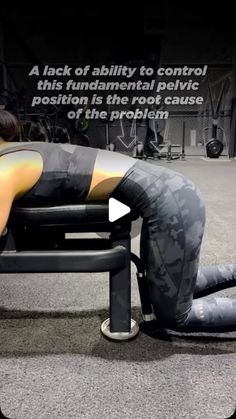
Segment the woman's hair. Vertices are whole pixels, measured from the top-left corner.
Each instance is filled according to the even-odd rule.
[[[9,112],[5,110],[0,110],[0,136],[3,140],[7,141],[11,141],[18,134],[20,130],[20,124],[16,117],[12,114]]]

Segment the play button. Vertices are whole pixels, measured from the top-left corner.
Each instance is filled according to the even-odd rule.
[[[130,212],[131,210],[128,206],[113,198],[110,198],[109,201],[109,208],[108,213],[109,211],[108,217],[110,222],[113,222],[124,216]]]

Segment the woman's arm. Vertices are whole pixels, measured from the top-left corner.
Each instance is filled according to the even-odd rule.
[[[10,212],[14,198],[14,192],[11,184],[6,177],[4,179],[0,174],[0,227],[0,236],[2,236],[5,232],[6,234],[6,227]]]
[[[40,154],[36,152],[26,151],[19,151],[21,152],[16,152],[5,155],[0,158],[0,236],[4,234],[6,226],[12,206],[14,200],[19,198],[25,194],[33,187],[40,177],[42,172],[43,166],[42,158]]]

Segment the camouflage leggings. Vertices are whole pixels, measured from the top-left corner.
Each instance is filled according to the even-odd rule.
[[[207,331],[214,332],[221,331],[236,330],[236,300],[225,298],[201,298],[220,289],[236,285],[236,265],[221,266],[198,269],[200,249],[205,225],[205,208],[203,200],[199,191],[194,184],[181,174],[160,166],[155,166],[145,162],[137,161],[129,170],[113,193],[113,196],[128,205],[139,213],[143,218],[140,253],[142,261],[147,273],[150,297],[157,319],[164,326],[174,330],[189,332],[196,331]]]

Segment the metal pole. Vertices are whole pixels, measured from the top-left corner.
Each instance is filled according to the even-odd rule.
[[[185,135],[186,127],[186,123],[187,122],[183,121],[183,126],[182,141],[182,148],[181,159],[184,160],[185,160]]]
[[[234,36],[232,42],[233,51],[232,56],[233,73],[232,90],[232,95],[231,114],[230,135],[229,146],[229,158],[233,158],[236,154],[236,36]]]
[[[171,163],[172,153],[171,147],[172,148],[171,144],[168,145],[167,156],[167,162],[170,163]]]

